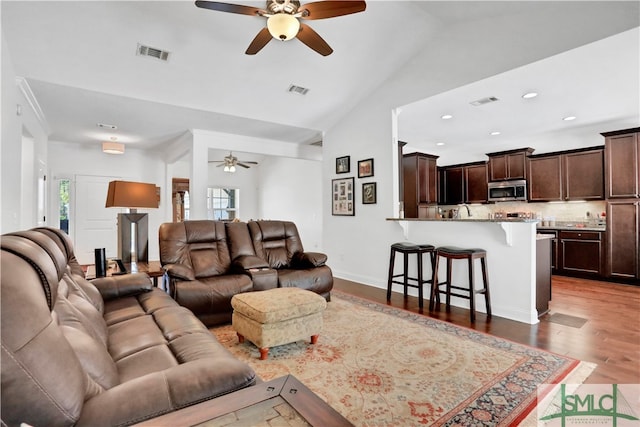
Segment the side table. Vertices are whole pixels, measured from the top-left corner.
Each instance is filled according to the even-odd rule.
[[[148,262],[126,263],[125,267],[129,273],[134,272],[142,272],[147,274],[151,279],[156,288],[158,285],[158,278],[162,278],[164,271],[159,261],[150,261]],[[87,265],[86,268],[85,279],[90,280],[96,278],[95,271],[95,265]],[[107,271],[107,276],[111,276],[116,271],[110,267]]]

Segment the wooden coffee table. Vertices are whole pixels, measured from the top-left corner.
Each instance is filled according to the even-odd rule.
[[[354,425],[326,403],[292,375],[288,375],[270,381],[253,386],[152,419],[135,425],[140,427],[177,426],[222,425],[240,423],[248,425],[262,424],[266,421],[275,421],[279,425],[289,425],[330,426],[334,427]]]

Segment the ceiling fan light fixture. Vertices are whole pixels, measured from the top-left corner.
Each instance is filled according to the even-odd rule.
[[[286,13],[278,13],[269,17],[267,21],[267,27],[271,35],[276,39],[284,41],[289,40],[296,37],[300,29],[300,23],[296,17]]]

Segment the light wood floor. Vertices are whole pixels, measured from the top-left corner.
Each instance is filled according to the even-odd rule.
[[[550,313],[543,316],[538,324],[530,325],[494,316],[490,320],[482,313],[477,313],[475,325],[470,323],[468,310],[453,307],[450,313],[446,313],[443,306],[441,310],[429,313],[427,300],[423,311],[418,308],[418,299],[414,297],[403,298],[400,285],[395,285],[390,305],[477,330],[517,342],[585,361],[597,363],[597,367],[586,382],[607,384],[640,383],[640,286],[627,285],[559,276],[552,276],[552,300],[550,304]],[[386,290],[336,278],[334,282],[335,289],[386,304]],[[569,325],[561,319],[552,321],[551,315],[558,313],[587,320],[581,327]]]

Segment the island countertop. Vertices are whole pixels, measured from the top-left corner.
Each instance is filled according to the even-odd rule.
[[[517,218],[501,218],[497,219],[483,218],[476,218],[472,217],[470,218],[386,218],[386,220],[391,221],[420,221],[443,222],[479,222],[502,223],[504,222],[509,223],[535,223],[541,221],[537,219]]]

